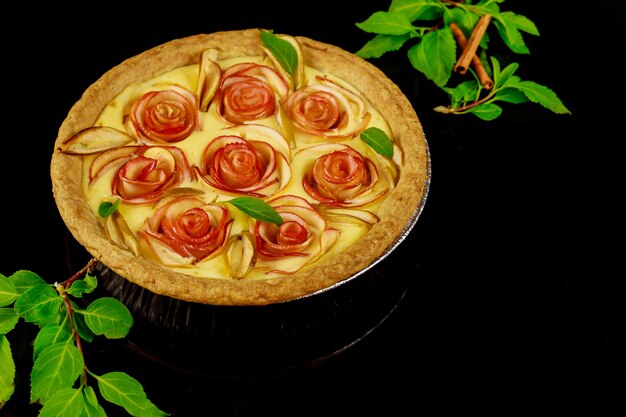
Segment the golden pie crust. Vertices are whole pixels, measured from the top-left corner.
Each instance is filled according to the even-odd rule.
[[[295,36],[301,46],[306,65],[342,78],[356,88],[384,116],[392,131],[394,140],[404,152],[404,162],[397,185],[381,205],[377,215],[381,218],[365,236],[341,253],[295,273],[264,280],[198,278],[169,270],[119,247],[108,240],[103,229],[87,204],[82,189],[82,160],[80,155],[71,155],[60,151],[61,144],[80,131],[93,125],[105,106],[130,84],[145,81],[174,68],[197,63],[202,50],[213,48],[219,51],[219,59],[263,54],[259,28],[196,35],[167,42],[128,59],[110,70],[89,87],[71,109],[60,127],[51,160],[51,174],[53,194],[63,220],[77,241],[85,247],[90,254],[116,273],[134,283],[155,293],[185,301],[216,305],[263,305],[293,300],[319,292],[353,277],[387,254],[403,235],[419,213],[425,201],[430,179],[430,161],[428,147],[421,123],[410,103],[398,87],[374,65],[338,47],[303,37]]]

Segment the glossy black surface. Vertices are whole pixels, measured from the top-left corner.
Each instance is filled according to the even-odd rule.
[[[504,106],[503,116],[488,123],[469,116],[444,116],[431,110],[448,99],[413,70],[403,52],[371,61],[396,82],[413,104],[425,130],[432,154],[432,181],[426,207],[411,234],[384,264],[384,274],[406,278],[406,286],[389,305],[388,318],[382,310],[374,319],[356,315],[353,345],[332,334],[319,336],[318,347],[292,352],[296,364],[259,372],[228,372],[221,362],[217,373],[204,361],[195,370],[185,346],[172,346],[182,363],[148,355],[144,347],[125,341],[100,341],[87,346],[86,361],[94,371],[124,370],[143,382],[147,394],[159,407],[175,416],[382,415],[386,416],[513,415],[619,415],[625,413],[623,387],[626,374],[625,314],[621,218],[622,156],[616,149],[623,140],[626,89],[620,56],[625,53],[625,7],[619,2],[597,1],[584,7],[566,1],[524,2],[508,0],[501,7],[527,16],[537,24],[541,37],[524,36],[532,54],[518,57],[520,77],[551,87],[573,113],[559,116],[533,104]],[[65,280],[81,267],[88,255],[72,239],[59,216],[50,190],[49,163],[56,132],[72,105],[92,82],[122,60],[173,38],[222,30],[262,27],[332,43],[354,53],[371,37],[353,24],[388,6],[389,2],[365,1],[347,11],[337,9],[337,1],[312,2],[304,16],[300,8],[229,2],[170,6],[169,11],[155,5],[130,10],[128,4],[101,5],[97,13],[70,6],[16,4],[11,12],[3,12],[2,41],[3,197],[0,201],[4,245],[0,273],[8,275],[19,269],[30,269],[51,282]],[[37,406],[28,406],[28,381],[21,378],[15,396],[0,414],[23,417],[36,414]],[[15,342],[17,363],[28,367],[28,345]],[[112,407],[109,416],[125,415]]]

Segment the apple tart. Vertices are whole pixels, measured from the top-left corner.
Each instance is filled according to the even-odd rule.
[[[419,119],[401,90],[375,66],[340,48],[304,37],[278,34],[266,30],[252,29],[196,35],[171,41],[130,58],[110,70],[89,87],[70,110],[59,130],[51,160],[53,195],[65,224],[79,243],[100,262],[125,279],[155,293],[185,301],[216,305],[264,305],[302,298],[352,279],[381,260],[404,238],[417,219],[425,201],[430,177],[430,163],[427,143]]]

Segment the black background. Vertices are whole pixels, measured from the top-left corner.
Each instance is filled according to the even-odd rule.
[[[371,61],[396,82],[414,106],[424,128],[432,156],[432,180],[426,207],[414,229],[387,263],[396,273],[413,275],[406,298],[383,324],[342,354],[286,374],[250,378],[196,377],[177,373],[131,354],[109,357],[110,370],[127,370],[142,382],[150,399],[174,416],[390,415],[397,416],[500,415],[624,415],[626,355],[623,255],[623,231],[621,227],[622,155],[617,149],[623,140],[626,92],[622,58],[626,52],[625,9],[619,2],[597,1],[582,7],[566,1],[507,1],[501,6],[534,20],[541,36],[524,36],[532,54],[513,57],[521,64],[517,75],[552,88],[573,114],[557,115],[536,104],[505,105],[502,117],[489,123],[470,116],[445,116],[431,110],[448,99],[413,69],[403,51]],[[354,26],[376,11],[387,9],[389,1],[364,1],[343,5],[336,1],[321,0],[299,4],[247,2],[147,4],[101,3],[99,9],[22,2],[2,14],[2,181],[4,192],[0,202],[3,247],[0,273],[7,276],[20,269],[32,270],[51,282],[65,280],[81,267],[82,249],[75,247],[58,213],[51,191],[49,164],[56,133],[71,106],[100,75],[129,57],[174,38],[215,31],[259,27],[327,42],[355,53],[371,36]],[[0,414],[24,417],[39,407],[28,405],[27,382],[21,381],[16,394]],[[88,365],[103,359],[87,356]]]

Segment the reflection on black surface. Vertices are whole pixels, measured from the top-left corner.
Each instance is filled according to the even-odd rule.
[[[99,295],[114,296],[126,304],[135,318],[135,325],[128,337],[128,347],[146,357],[178,371],[211,376],[221,375],[226,377],[276,375],[303,367],[308,367],[339,354],[371,332],[387,318],[402,300],[416,271],[412,269],[393,274],[383,263],[347,283],[312,296],[289,302],[264,306],[217,306],[186,302],[155,294],[127,281],[100,264],[95,270],[104,290]]]

